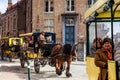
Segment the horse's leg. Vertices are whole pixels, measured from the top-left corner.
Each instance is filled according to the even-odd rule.
[[[75,49],[72,54],[73,58],[77,59],[77,53]]]
[[[66,75],[68,77],[72,77],[72,74],[68,71],[70,71],[70,67],[71,61],[67,61]]]
[[[64,63],[61,63],[60,70],[63,71],[64,67]]]
[[[61,75],[62,73],[61,67],[62,65],[61,60],[60,62],[57,58],[56,61],[56,74]]]
[[[60,71],[59,64],[59,60],[57,59],[56,58],[55,62],[56,74],[60,75]]]

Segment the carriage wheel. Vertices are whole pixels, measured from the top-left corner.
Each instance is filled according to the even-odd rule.
[[[39,73],[40,71],[40,65],[37,63],[39,63],[39,59],[37,58],[35,58],[34,61],[34,68],[36,73]]]

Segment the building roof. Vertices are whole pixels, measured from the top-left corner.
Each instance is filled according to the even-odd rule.
[[[20,6],[21,6],[21,5],[23,1],[18,1],[17,3],[8,8],[7,7],[7,12]]]

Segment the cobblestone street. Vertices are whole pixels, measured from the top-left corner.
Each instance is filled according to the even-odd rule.
[[[33,62],[31,62],[31,75],[30,73],[31,77],[31,80],[88,80],[87,78],[86,69],[85,62],[82,62],[78,61],[76,62],[72,62],[72,63],[70,71],[72,73],[72,77],[68,78],[65,76],[65,70],[61,76],[56,75],[55,70],[55,68],[48,65],[47,65],[44,67],[40,67],[41,69],[40,68],[40,73],[38,74],[35,73],[33,65]],[[6,61],[2,61],[1,65],[2,67],[0,69],[0,80],[28,80],[27,68],[21,68],[19,61],[11,62]]]

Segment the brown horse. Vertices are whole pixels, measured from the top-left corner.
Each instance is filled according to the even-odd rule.
[[[69,72],[70,68],[70,65],[72,61],[73,57],[76,58],[77,58],[77,56],[75,46],[77,45],[72,46],[71,44],[65,44],[64,46],[60,45],[57,45],[52,48],[51,55],[53,58],[55,65],[56,70],[56,74],[61,75],[63,70],[63,66],[65,62],[67,62],[66,71],[66,75],[67,77],[71,77],[73,75]]]

